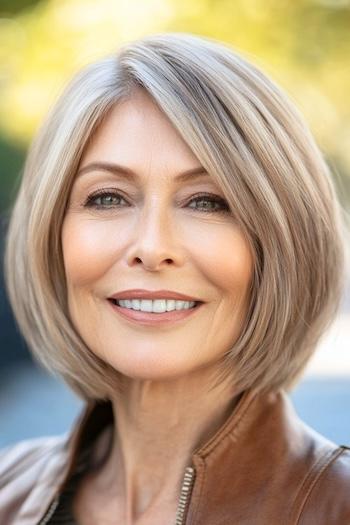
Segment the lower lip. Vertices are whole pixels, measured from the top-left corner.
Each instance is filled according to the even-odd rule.
[[[205,303],[198,303],[195,307],[187,309],[179,310],[175,310],[167,312],[161,313],[154,313],[144,312],[139,310],[135,310],[121,307],[112,301],[108,300],[114,311],[115,311],[123,317],[136,322],[140,324],[153,326],[160,325],[177,322],[190,317],[196,313],[201,307]]]

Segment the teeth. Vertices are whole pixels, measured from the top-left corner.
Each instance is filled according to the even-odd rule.
[[[135,299],[129,300],[116,300],[116,302],[119,306],[135,310],[140,310],[145,312],[162,313],[169,311],[187,309],[191,308],[195,306],[195,301],[182,301],[161,299],[153,300]]]

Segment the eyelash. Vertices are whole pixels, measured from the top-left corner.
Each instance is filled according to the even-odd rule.
[[[193,196],[191,200],[187,203],[189,204],[195,201],[202,200],[206,200],[218,204],[223,208],[219,209],[201,209],[191,208],[195,211],[207,213],[230,213],[229,206],[225,200],[215,195],[206,193],[200,193],[200,194]],[[85,207],[98,209],[99,210],[110,210],[112,206],[106,206],[95,204],[94,201],[98,198],[102,198],[106,196],[110,196],[119,197],[127,202],[125,198],[118,192],[114,190],[106,189],[107,190],[102,190],[89,194],[83,206]]]

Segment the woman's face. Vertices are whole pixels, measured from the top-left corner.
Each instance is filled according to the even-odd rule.
[[[167,118],[143,91],[139,90],[131,99],[116,106],[93,138],[83,157],[73,185],[62,231],[62,242],[70,313],[73,324],[89,348],[107,363],[126,376],[141,379],[159,379],[174,378],[215,364],[229,349],[238,337],[246,314],[249,287],[252,277],[253,261],[248,245],[229,210],[222,192],[209,174],[202,169],[198,160]],[[171,298],[171,292],[183,294],[196,301],[196,306],[187,310],[182,309],[183,305],[174,298],[164,301],[151,302],[150,293],[160,290],[161,299]],[[124,298],[134,299],[132,303],[114,304],[110,297],[125,291]],[[137,292],[133,295],[130,290],[143,289],[144,302],[137,302]],[[128,307],[147,309],[170,310],[164,313],[128,309]]]

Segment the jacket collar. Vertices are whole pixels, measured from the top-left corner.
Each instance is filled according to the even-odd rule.
[[[67,446],[68,454],[65,468],[59,490],[65,486],[74,471],[78,458],[80,452],[93,443],[104,428],[114,422],[113,410],[111,401],[108,400],[104,401],[94,401],[88,402],[74,424],[68,440]],[[203,459],[209,456],[219,444],[225,442],[226,436],[231,435],[231,440],[234,434],[237,437],[239,433],[239,423],[256,396],[256,392],[252,390],[247,390],[241,394],[233,410],[229,416],[214,435],[210,438],[198,449],[193,453],[192,460],[192,464],[196,467],[200,469]]]
[[[203,525],[238,523],[246,525],[256,522],[258,512],[261,524],[282,523],[297,523],[305,492],[313,482],[313,478],[336,451],[336,446],[312,430],[299,419],[287,395],[283,390],[273,393],[262,394],[248,389],[241,396],[230,415],[215,434],[206,443],[193,453],[192,460],[193,471],[186,472],[180,498],[181,517],[175,522],[180,524]],[[56,478],[56,492],[62,489],[73,471],[80,451],[94,441],[102,429],[113,421],[112,404],[108,401],[88,404],[73,428],[68,440],[63,461],[65,467]],[[290,494],[289,500],[276,496],[280,494]]]

